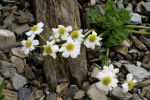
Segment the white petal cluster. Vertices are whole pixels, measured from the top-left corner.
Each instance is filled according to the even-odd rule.
[[[98,37],[96,32],[94,31],[93,30],[92,34],[89,35],[86,39],[84,43],[84,45],[88,48],[95,49],[95,45],[101,46],[99,45],[101,45],[99,41],[103,39]]]
[[[134,78],[133,80],[133,75],[131,74],[127,74],[126,78],[126,82],[122,84],[123,90],[122,88],[123,92],[128,92],[128,91],[133,89],[136,82],[137,82]]]
[[[33,51],[35,49],[34,45],[35,46],[39,45],[39,41],[37,40],[35,40],[31,37],[30,37],[26,40],[21,41],[21,43],[23,46],[21,50],[26,54],[30,53],[29,52],[29,51]]]
[[[116,77],[116,73],[120,72],[118,71],[120,70],[114,69],[113,65],[108,65],[110,66],[106,66],[102,67],[105,68],[97,74],[96,78],[97,78],[101,81],[97,83],[96,82],[96,86],[101,90],[103,90],[107,92],[112,90],[113,88],[117,87],[117,85],[118,81]]]
[[[43,32],[43,28],[41,28],[45,25],[41,22],[36,25],[34,25],[32,26],[30,31],[25,34],[28,36],[32,36],[30,37],[34,38],[36,34],[41,34],[39,33]]]

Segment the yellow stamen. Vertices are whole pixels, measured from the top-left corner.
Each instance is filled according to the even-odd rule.
[[[52,53],[52,49],[50,45],[46,45],[44,46],[44,50],[47,54],[51,54]]]
[[[78,31],[75,31],[71,32],[71,36],[74,40],[75,39],[79,37],[79,32]]]
[[[129,88],[130,90],[134,88],[134,84],[133,80],[130,80],[128,83]]]
[[[64,35],[65,31],[66,33],[66,28],[65,27],[61,27],[61,29],[60,27],[58,31],[60,35]]]
[[[101,80],[104,85],[108,86],[111,82],[112,80],[110,76],[107,76],[105,77]]]
[[[36,25],[32,26],[31,29],[32,31],[36,31],[38,28],[38,26]]]
[[[88,36],[89,41],[91,42],[95,42],[97,38],[97,36],[92,34]]]
[[[75,46],[73,43],[67,43],[66,48],[69,52],[70,51],[74,50]]]
[[[26,41],[25,46],[28,48],[32,45],[32,41],[31,40],[27,40],[29,41]]]

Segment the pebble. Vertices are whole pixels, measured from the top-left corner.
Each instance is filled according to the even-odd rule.
[[[1,48],[15,44],[16,44],[16,38],[14,33],[8,30],[6,30],[0,29],[0,48]]]
[[[35,90],[34,95],[36,100],[37,98],[38,100],[44,95],[44,91],[42,90]]]
[[[57,85],[56,92],[59,96],[62,96],[67,92],[68,88],[68,83],[67,82],[63,82],[65,83],[61,83],[60,85]]]
[[[142,96],[146,97],[148,100],[150,100],[150,85],[148,86],[143,88],[142,91]]]
[[[102,70],[98,69],[100,68],[94,67],[92,72],[91,77],[96,78],[97,74]]]
[[[132,13],[130,14],[131,16],[131,22],[135,24],[141,24],[142,22],[141,17],[142,16],[136,13]]]
[[[103,100],[107,100],[107,93],[101,90],[96,87],[96,84],[92,84],[94,85],[91,85],[88,91],[87,92],[87,93],[91,100],[101,100],[99,99]]]
[[[18,25],[16,23],[14,30],[14,31],[17,35],[21,35],[26,34],[24,33],[30,30],[30,26],[28,24]]]
[[[142,63],[138,61],[137,60],[136,64],[139,68],[140,67]]]
[[[46,96],[46,100],[57,100],[56,97],[57,99],[56,94],[57,93],[51,93]]]
[[[11,49],[12,54],[16,56],[21,58],[25,58],[26,56],[22,50],[21,52],[21,48],[15,48]]]
[[[143,68],[141,67],[136,66],[132,64],[124,64],[124,65],[128,71],[132,74],[133,74],[133,76],[138,80],[136,81],[140,81],[149,76],[150,76],[150,72],[149,72]],[[135,71],[135,69],[136,69],[136,70]]]
[[[146,36],[141,35],[140,38],[141,41],[149,48],[150,48],[150,38],[144,37]]]
[[[31,98],[32,92],[29,88],[25,88],[21,87],[20,89],[19,87],[18,94],[19,100],[31,100],[28,98]]]
[[[150,12],[150,2],[144,2],[143,1],[142,6],[145,8],[146,12]]]
[[[15,73],[16,73],[16,69],[12,67],[8,68],[9,67],[3,67],[2,70],[2,75],[6,78],[10,78],[14,77]]]
[[[30,80],[34,79],[35,78],[35,74],[33,72],[31,67],[27,66],[26,66],[24,70],[25,70],[25,77]]]
[[[3,93],[5,97],[5,100],[18,100],[18,97],[17,92],[12,91],[7,89],[5,89],[4,88]]]
[[[115,50],[119,53],[124,54],[122,55],[127,55],[128,53],[128,47],[125,45],[117,45],[119,46],[115,46]]]
[[[82,99],[85,95],[85,91],[81,90],[78,90],[80,91],[76,92],[74,99]]]
[[[15,75],[12,79],[12,81],[11,79],[14,89],[18,90],[19,88],[25,86],[23,85],[27,84],[27,79],[24,77],[16,73],[15,74]]]

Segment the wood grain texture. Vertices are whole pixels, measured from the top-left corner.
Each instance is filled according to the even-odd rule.
[[[80,20],[79,10],[77,5],[77,1],[75,0],[35,0],[35,6],[37,21],[38,22],[42,21],[45,25],[45,32],[43,32],[45,38],[48,38],[51,34],[51,29],[61,24],[62,25],[69,26],[67,25],[72,25],[74,29],[76,29],[80,28],[81,25]],[[44,67],[44,71],[51,91],[55,91],[56,87],[56,85],[62,82],[66,81],[69,83],[77,84],[80,88],[82,84],[86,79],[87,73],[87,65],[86,56],[85,47],[82,47],[81,51],[81,55],[77,57],[79,58],[74,59],[70,58],[66,59],[61,57],[61,54],[57,54],[57,58],[55,59],[50,58],[52,57],[45,57],[45,61],[43,67]]]

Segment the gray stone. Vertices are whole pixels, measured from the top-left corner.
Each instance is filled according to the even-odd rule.
[[[141,97],[136,94],[133,94],[131,100],[144,100],[140,98]]]
[[[96,75],[102,70],[98,69],[100,68],[94,67],[92,72],[91,77],[96,78]]]
[[[80,99],[84,97],[85,95],[85,91],[81,90],[77,91],[79,92],[76,92],[74,99]]]
[[[57,100],[56,97],[56,93],[51,93],[46,96],[46,100]]]
[[[132,13],[130,14],[131,16],[131,22],[135,24],[141,24],[142,22],[141,17],[142,16],[136,13]]]
[[[124,64],[124,65],[128,71],[132,74],[133,74],[134,77],[139,81],[143,80],[143,79],[148,77],[149,75],[150,77],[150,72],[141,67],[136,66],[132,64]]]
[[[8,14],[6,18],[4,19],[3,23],[6,27],[11,26],[12,26],[13,21],[13,17],[12,14]]]
[[[15,73],[16,73],[16,69],[12,67],[7,68],[9,67],[3,67],[2,70],[2,75],[6,78],[10,78],[14,77]]]
[[[119,62],[115,61],[113,62],[111,63],[119,68],[123,65]]]
[[[115,50],[119,53],[124,54],[122,55],[127,55],[128,53],[128,47],[125,45],[117,45],[119,46],[115,46]]]
[[[146,69],[150,70],[150,61],[147,65],[147,63],[142,63],[142,67],[146,68]]]
[[[15,76],[12,78],[11,82],[12,81],[14,89],[18,90],[19,88],[25,86],[23,85],[27,84],[27,79],[24,77],[16,73],[15,72]]]
[[[66,95],[66,93],[68,89],[68,82],[64,82],[59,85],[58,84],[56,88],[56,92],[59,96],[63,96],[65,93]]]
[[[29,88],[25,88],[21,87],[23,88],[19,88],[18,93],[19,100],[31,100],[28,98],[31,98],[32,92]]]
[[[34,95],[36,100],[39,100],[44,94],[43,90],[35,90]]]
[[[146,12],[150,12],[150,2],[144,2],[143,1],[142,6],[145,8]]]
[[[144,96],[149,100],[150,100],[150,85],[148,86],[143,88],[142,91],[142,96]]]
[[[120,87],[115,87],[117,88],[113,88],[112,93],[113,97],[114,97],[120,100],[128,100],[133,96],[131,94],[127,92],[128,93],[124,93]]]
[[[124,8],[123,1],[124,0],[119,0],[117,3],[117,7],[120,8]]]
[[[8,30],[4,30],[0,29],[0,48],[7,46],[14,45],[12,44],[16,44],[16,38],[14,33]]]
[[[87,92],[87,93],[91,100],[101,100],[99,99],[103,100],[107,100],[107,93],[103,91],[102,91],[96,87],[96,84],[95,84],[91,85],[91,86]]]
[[[15,25],[14,32],[18,35],[22,35],[26,32],[30,30],[30,26],[28,24],[24,24],[22,25]]]
[[[146,46],[150,48],[150,38],[145,37],[145,36],[142,35],[141,34],[140,39]]]
[[[16,56],[21,58],[25,58],[26,56],[22,50],[21,52],[21,48],[15,48],[11,49],[12,54]]]
[[[35,75],[32,70],[31,67],[27,66],[25,68],[25,77],[30,80],[31,80],[36,77],[35,76]]]
[[[5,97],[5,100],[18,100],[18,97],[17,92],[6,89],[5,90],[4,88],[3,93]]]
[[[16,70],[17,68],[18,73],[23,73],[24,71],[24,63],[22,59],[18,57],[14,56],[13,55],[10,59],[12,63],[16,65]]]
[[[133,7],[131,3],[129,3],[127,7],[125,9],[129,11],[129,12],[133,12]]]

